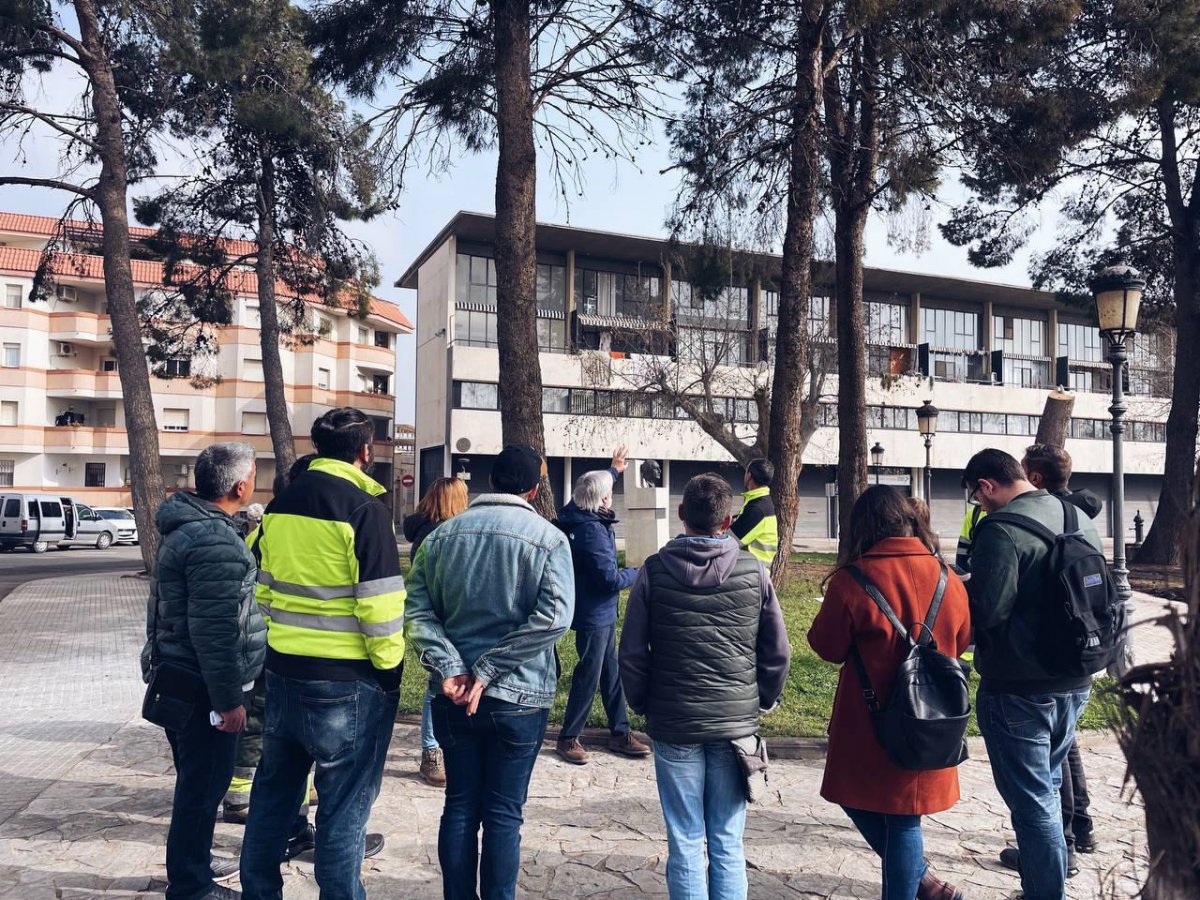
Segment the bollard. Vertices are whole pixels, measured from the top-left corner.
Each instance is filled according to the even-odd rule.
[[[1134,545],[1136,549],[1142,547],[1144,536],[1144,529],[1145,521],[1138,509],[1133,520],[1134,528]]]

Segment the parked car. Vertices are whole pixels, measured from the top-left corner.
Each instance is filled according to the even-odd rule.
[[[89,545],[101,550],[106,549],[118,540],[118,527],[116,523],[102,518],[88,506],[65,496],[37,493],[0,492],[0,551],[7,552],[19,547],[26,547],[36,553],[43,553],[52,546],[64,549],[76,544]]]
[[[131,509],[120,507],[93,507],[94,511],[103,519],[113,522],[117,528],[117,543],[124,543],[139,544],[139,539],[137,525]]]

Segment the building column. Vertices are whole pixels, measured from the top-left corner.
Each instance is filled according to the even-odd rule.
[[[573,486],[572,456],[564,456],[563,461],[564,482],[563,489],[563,505],[570,500],[572,494]]]
[[[921,297],[919,292],[913,292],[910,297],[909,328],[909,343],[916,345],[921,342],[921,329],[920,325],[921,311]]]
[[[566,256],[566,292],[564,300],[564,311],[566,319],[569,321],[571,313],[575,307],[574,287],[575,283],[575,250],[568,250]]]

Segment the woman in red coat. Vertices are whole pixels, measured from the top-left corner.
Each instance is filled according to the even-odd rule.
[[[837,570],[827,580],[824,600],[807,638],[815,652],[830,663],[846,663],[852,645],[857,647],[882,705],[890,698],[893,679],[905,649],[902,639],[845,566],[852,562],[876,585],[904,624],[925,620],[941,571],[940,560],[930,551],[936,540],[902,493],[888,486],[874,486],[863,493],[853,507],[850,524],[850,545]],[[829,746],[821,795],[842,806],[882,862],[882,900],[963,900],[961,891],[931,875],[924,857],[920,816],[947,810],[960,799],[957,768],[909,772],[891,762],[875,735],[856,668],[848,664],[842,668],[829,729]],[[957,659],[967,648],[970,640],[968,601],[964,583],[951,571],[933,634],[940,651]]]

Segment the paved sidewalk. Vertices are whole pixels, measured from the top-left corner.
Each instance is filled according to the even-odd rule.
[[[146,582],[135,578],[41,581],[18,589],[0,605],[0,900],[156,896],[161,892],[163,848],[171,798],[170,756],[161,732],[138,719],[141,685],[135,660],[142,641]],[[538,763],[526,810],[521,897],[546,899],[664,897],[665,837],[650,764],[597,752],[589,767],[568,766],[547,750]],[[789,760],[773,763],[771,800],[752,808],[746,826],[751,898],[876,898],[879,884],[876,863],[840,811],[818,798],[821,762]],[[368,894],[382,900],[432,900],[441,896],[435,848],[442,795],[416,778],[418,729],[399,724],[372,826],[389,840],[382,854],[364,866]],[[960,883],[970,900],[1002,900],[1017,890],[1017,878],[994,862],[1007,834],[1007,813],[993,787],[981,745],[961,770],[964,798],[952,811],[926,819],[927,852],[936,870]],[[1083,872],[1068,887],[1071,900],[1133,897],[1146,860],[1141,809],[1122,792],[1125,764],[1113,740],[1089,735],[1085,751],[1102,853],[1081,857]],[[288,868],[286,896],[300,900],[318,897],[311,864],[301,859]],[[236,854],[241,829],[219,824],[216,852]]]

